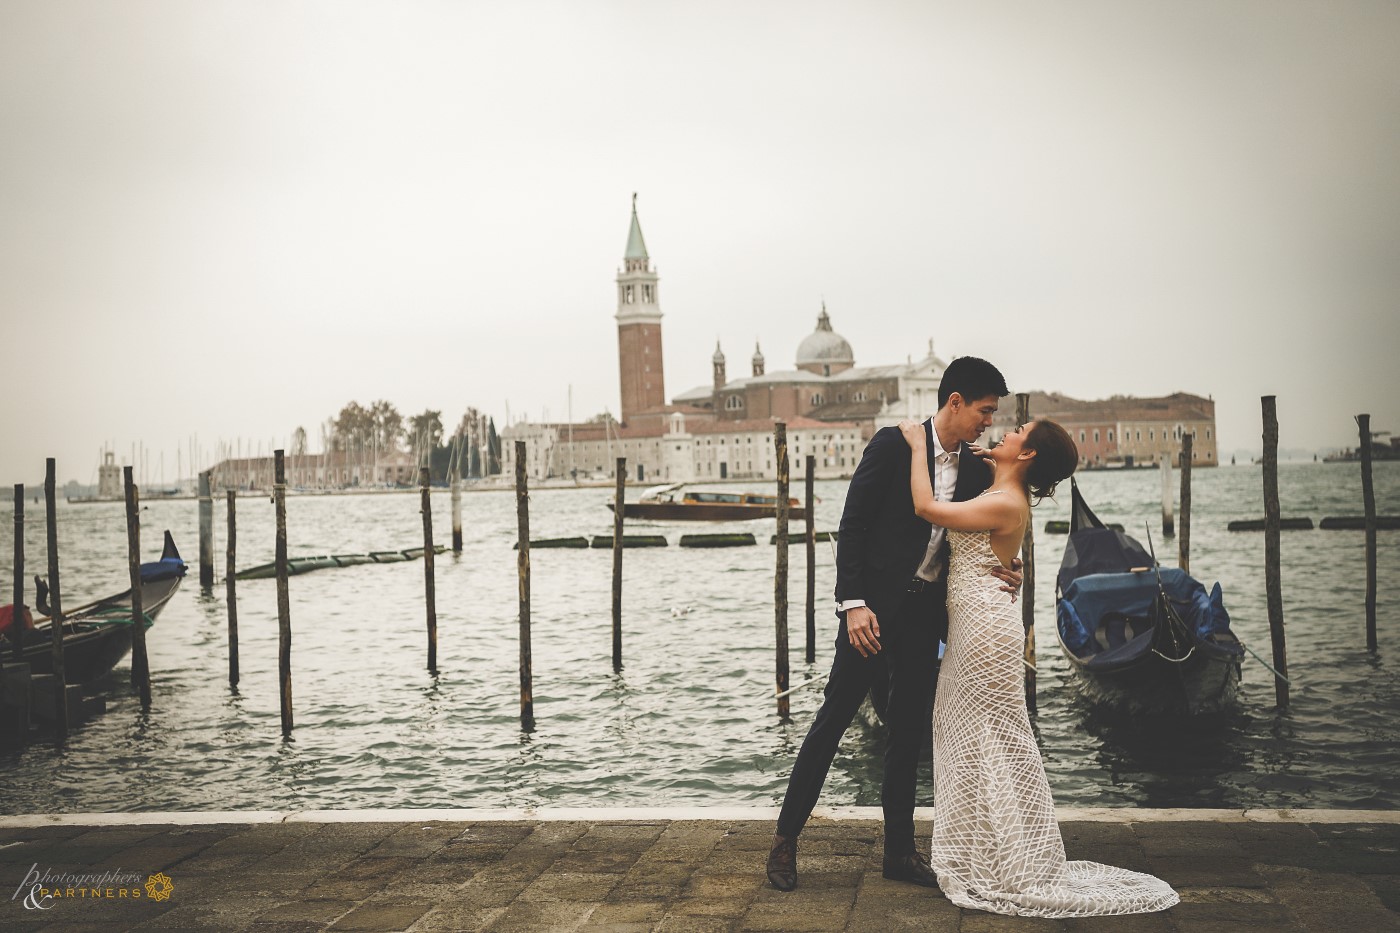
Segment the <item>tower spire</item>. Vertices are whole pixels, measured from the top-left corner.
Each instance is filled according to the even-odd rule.
[[[634,191],[632,198],[632,212],[628,240],[624,260],[641,260],[644,264],[649,258],[637,215],[636,202],[637,195]]]

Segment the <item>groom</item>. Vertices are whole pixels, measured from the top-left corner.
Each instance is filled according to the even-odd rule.
[[[916,516],[910,486],[911,450],[896,427],[885,427],[873,436],[851,481],[839,530],[836,595],[839,626],[825,697],[794,764],[766,867],[768,880],[779,890],[792,890],[797,885],[796,840],[815,805],[840,740],[870,687],[888,675],[887,734],[882,800],[884,815],[884,878],[936,886],[928,861],[915,847],[913,818],[918,755],[930,731],[939,642],[947,636],[946,590],[947,554],[945,530]],[[991,484],[991,470],[967,447],[989,427],[1007,388],[1003,376],[991,363],[974,357],[960,357],[947,366],[938,391],[939,411],[927,422],[929,470],[936,499],[962,501],[978,495]],[[1022,582],[1018,563],[1015,571],[993,571],[1013,594]]]

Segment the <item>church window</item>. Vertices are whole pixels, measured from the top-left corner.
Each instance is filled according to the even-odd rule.
[[[824,375],[829,377],[831,374],[831,369],[829,364],[823,366],[824,371]]]
[[[648,284],[643,286],[643,303],[652,303],[653,297],[652,286]]]
[[[1210,429],[1206,429],[1205,434],[1206,440],[1210,440],[1211,436],[1211,432]]]
[[[1082,428],[1079,432],[1079,440],[1082,444],[1086,439],[1086,433]]]
[[[1111,444],[1114,440],[1114,431],[1110,429],[1107,433],[1107,439]]]
[[[634,293],[634,286],[630,284],[625,286],[625,301],[629,304],[634,303],[635,298]]]
[[[866,393],[862,391],[854,394],[852,400],[854,402],[862,402],[866,401]]]
[[[1149,440],[1155,440],[1155,429],[1149,429]]]
[[[1097,443],[1100,441],[1100,432],[1097,428],[1094,431],[1094,442]]]
[[[734,411],[744,408],[744,401],[742,397],[738,395],[730,395],[726,397],[725,404],[726,410]]]
[[[823,397],[821,393],[814,393],[811,398],[811,403],[814,405],[821,405],[824,401]]]

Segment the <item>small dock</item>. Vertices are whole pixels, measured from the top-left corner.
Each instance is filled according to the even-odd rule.
[[[3,906],[6,931],[52,930],[313,931],[823,931],[1181,931],[1235,930],[1280,933],[1326,930],[1375,931],[1400,929],[1400,882],[1395,853],[1400,843],[1400,814],[1374,811],[1064,810],[1060,815],[1068,855],[1156,873],[1177,888],[1183,903],[1159,914],[1060,921],[1005,917],[957,908],[936,891],[881,878],[882,831],[878,808],[819,809],[799,843],[799,889],[785,894],[766,885],[762,871],[777,811],[766,808],[618,809],[156,813],[0,817],[0,868],[22,892]],[[92,876],[120,872],[116,883],[27,907],[34,872]],[[930,811],[919,810],[918,834],[927,844]],[[118,897],[115,890],[135,886],[141,896]]]

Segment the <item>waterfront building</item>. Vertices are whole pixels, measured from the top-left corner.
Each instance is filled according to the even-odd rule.
[[[123,499],[125,495],[124,480],[122,467],[116,464],[114,451],[103,450],[103,459],[98,469],[98,489],[95,498],[102,499]]]
[[[626,457],[630,481],[659,483],[738,479],[775,480],[777,476],[772,420],[719,421],[706,417],[695,419],[678,410],[668,415],[664,432],[649,427],[631,427],[609,419],[581,424],[519,422],[502,430],[504,475],[514,474],[515,440],[526,440],[526,472],[534,481],[559,476],[583,480],[612,477],[617,457]],[[828,479],[851,474],[866,443],[857,423],[821,422],[798,416],[787,421],[790,474],[795,478],[803,475],[806,455],[815,455],[814,475]]]
[[[1163,397],[1145,398],[1119,396],[1093,401],[1080,400],[1056,393],[1031,392],[1029,401],[1031,416],[1051,418],[1065,427],[1078,445],[1082,467],[1114,467],[1157,464],[1166,456],[1176,460],[1180,453],[1182,437],[1189,433],[1193,438],[1193,463],[1200,466],[1218,466],[1218,440],[1213,399],[1182,392]],[[1010,397],[1003,401],[986,440],[996,442],[1015,425],[1015,403]]]
[[[419,483],[418,463],[410,453],[395,451],[389,452],[353,451],[334,451],[318,454],[288,454],[283,458],[287,484],[290,488],[319,489],[412,486]],[[261,457],[229,458],[221,461],[212,468],[211,489],[272,490],[275,473],[275,461],[272,456]]]

